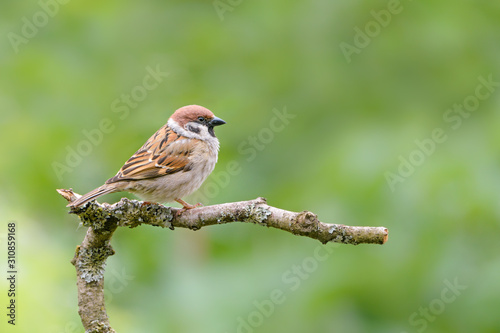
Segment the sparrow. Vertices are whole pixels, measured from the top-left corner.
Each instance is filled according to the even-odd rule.
[[[219,148],[219,142],[214,133],[214,127],[225,124],[225,121],[217,117],[208,109],[197,105],[189,105],[180,108],[173,113],[166,124],[150,137],[142,147],[129,159],[125,163],[114,177],[107,180],[105,184],[93,190],[67,205],[67,207],[77,207],[105,194],[124,191],[131,192],[146,201],[155,202],[169,202],[176,201],[183,206],[183,211],[197,207],[202,204],[192,205],[181,199],[198,189],[213,170],[217,161]]]

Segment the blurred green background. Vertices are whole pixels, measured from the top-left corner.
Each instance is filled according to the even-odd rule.
[[[1,267],[0,292],[2,332],[84,332],[78,317],[74,267],[69,262],[85,233],[54,189],[71,187],[81,194],[101,185],[180,107],[191,103],[206,106],[228,123],[216,129],[221,145],[219,163],[203,189],[189,199],[211,204],[265,197],[271,205],[293,211],[312,210],[324,222],[388,227],[390,240],[384,245],[320,245],[317,241],[262,227],[238,223],[207,228],[195,232],[177,229],[173,231],[144,226],[116,231],[112,244],[117,253],[107,261],[106,288],[108,315],[116,332],[395,332],[500,332],[499,174],[500,158],[500,61],[500,5],[494,1],[253,1],[85,1],[29,1],[0,4],[0,155]],[[17,223],[18,263],[17,326],[7,325],[6,236],[9,221]],[[116,202],[123,194],[104,196],[103,201]],[[157,84],[152,88],[151,72],[157,71]],[[438,143],[432,136],[436,130],[441,133]],[[228,173],[228,166],[237,166],[237,172]],[[271,301],[279,293],[279,304]]]

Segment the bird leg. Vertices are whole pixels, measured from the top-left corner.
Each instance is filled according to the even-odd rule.
[[[204,206],[200,203],[195,204],[197,205],[192,205],[179,198],[178,198],[174,200],[183,206],[183,208],[178,211],[177,214],[178,216],[187,210],[202,206]]]

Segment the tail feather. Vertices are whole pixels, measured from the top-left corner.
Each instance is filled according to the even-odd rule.
[[[96,198],[105,194],[116,192],[118,191],[115,187],[111,185],[105,184],[87,193],[76,200],[67,205],[67,207],[77,207],[82,205]]]

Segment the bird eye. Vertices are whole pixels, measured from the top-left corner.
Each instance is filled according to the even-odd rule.
[[[205,118],[201,116],[199,118],[198,116],[198,121],[203,122],[205,121]]]

